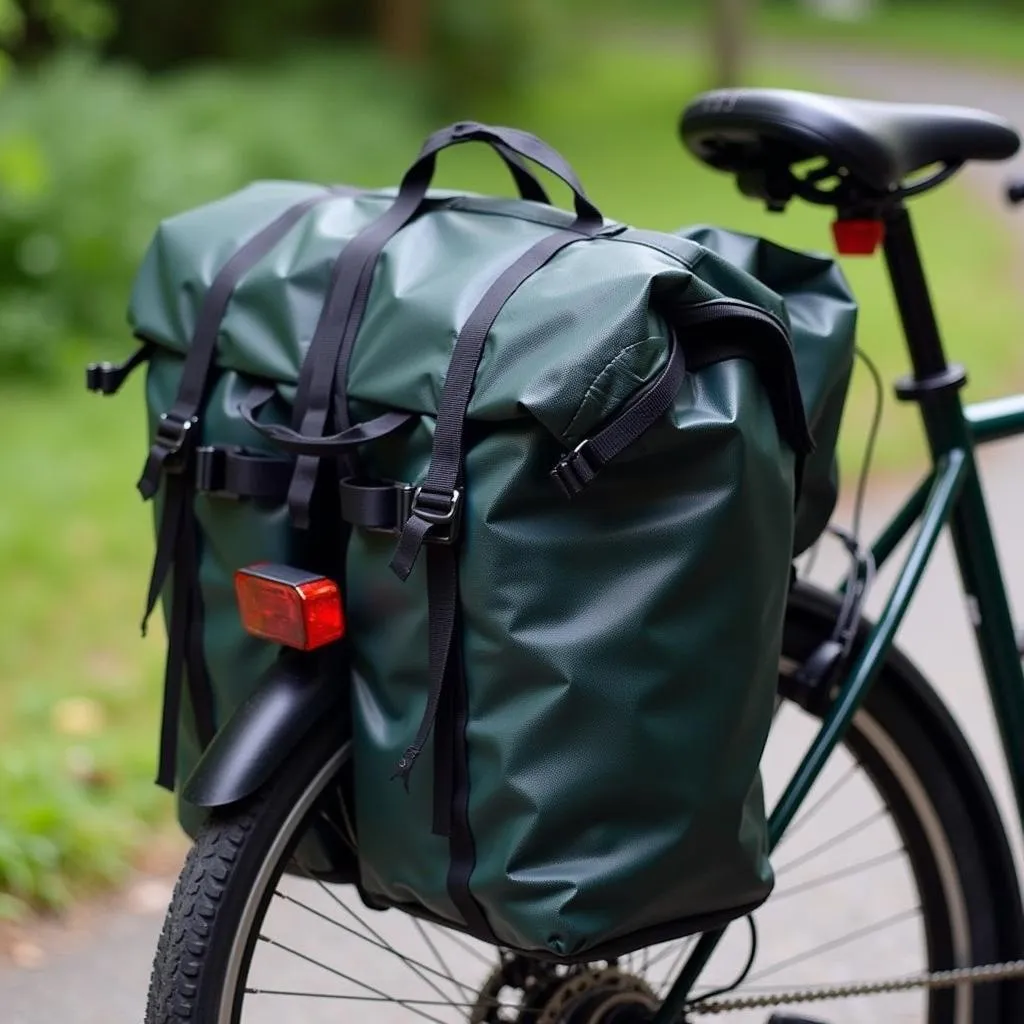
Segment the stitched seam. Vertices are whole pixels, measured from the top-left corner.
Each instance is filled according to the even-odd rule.
[[[574,427],[589,399],[592,395],[605,393],[599,385],[599,381],[616,363],[621,361],[633,350],[657,341],[664,341],[663,336],[657,335],[633,343],[620,351],[597,373],[578,404],[568,424],[562,432],[564,438],[572,436]],[[624,372],[634,379],[638,385],[644,385],[646,380],[627,367],[623,367]]]

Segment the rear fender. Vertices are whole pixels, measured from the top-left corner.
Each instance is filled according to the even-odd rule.
[[[267,671],[254,691],[218,732],[182,788],[181,800],[195,808],[213,809],[233,804],[251,795],[270,779],[309,731],[327,717],[336,718],[339,728],[339,742],[344,738],[348,712],[347,677],[333,651],[303,653],[285,650]]]

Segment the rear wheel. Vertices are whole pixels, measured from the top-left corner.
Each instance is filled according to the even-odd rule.
[[[526,960],[393,911],[370,912],[351,889],[296,870],[291,854],[310,829],[348,843],[351,834],[340,794],[348,752],[335,735],[323,730],[301,746],[284,770],[257,796],[217,817],[198,837],[178,883],[154,966],[146,1023],[161,1024],[185,1020],[211,1024],[261,1024],[272,1021],[333,1022],[473,1021],[477,1024],[630,1024],[647,1020],[669,987],[695,940],[684,939],[636,952],[618,961],[568,968]],[[742,984],[719,999],[789,992],[1016,958],[1024,949],[1021,907],[1012,862],[996,809],[968,747],[931,690],[904,660],[894,653],[840,751],[833,757],[773,860],[778,878],[775,892],[750,925],[733,924],[693,995],[730,988],[751,958],[751,937],[757,935],[756,953]],[[931,992],[924,990],[827,1002],[794,1011],[833,1024],[1018,1024],[1024,1017],[1020,984],[1003,983]],[[777,794],[813,736],[818,721],[787,698],[792,671],[828,633],[834,608],[829,598],[802,588],[793,598],[780,676],[782,698],[763,765],[768,794]],[[721,1018],[737,1024],[763,1024],[773,1010],[729,1011]]]

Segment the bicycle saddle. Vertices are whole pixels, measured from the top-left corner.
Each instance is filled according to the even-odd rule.
[[[679,126],[684,144],[702,161],[717,169],[737,172],[784,166],[810,158],[824,157],[846,170],[870,189],[885,192],[899,185],[908,176],[938,162],[955,166],[970,160],[999,161],[1014,156],[1020,145],[1020,136],[1008,122],[996,116],[967,107],[896,103],[849,99],[789,90],[744,88],[705,92],[692,101],[684,111]]]

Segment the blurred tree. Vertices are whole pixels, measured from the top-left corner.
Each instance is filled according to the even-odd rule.
[[[755,0],[710,0],[710,13],[714,63],[715,87],[732,87],[741,84],[751,21],[754,13]]]
[[[130,60],[153,72],[189,64],[207,61],[259,62],[277,57],[299,42],[313,40],[324,42],[341,39],[365,40],[372,37],[375,0],[275,0],[169,0],[110,0],[117,13],[117,28],[108,47],[109,54]]]
[[[100,44],[104,56],[127,60],[152,73],[208,62],[263,64],[304,45],[341,43],[364,47],[422,71],[427,88],[422,97],[440,110],[480,103],[484,107],[513,93],[537,71],[537,56],[549,54],[563,10],[547,0],[258,0],[0,0],[0,47],[22,64],[50,55],[71,37]]]
[[[0,0],[0,42],[7,60],[12,54],[16,60],[27,61],[48,54],[58,45],[69,42],[102,43],[109,37],[116,23],[116,14],[110,0]]]
[[[378,36],[384,51],[400,60],[417,62],[425,56],[429,48],[429,0],[377,0],[376,8]]]
[[[510,97],[539,74],[544,62],[559,53],[559,46],[564,37],[561,5],[544,0],[431,0],[429,25],[430,45],[430,77],[434,101],[440,112],[466,116],[487,117],[489,107]]]

